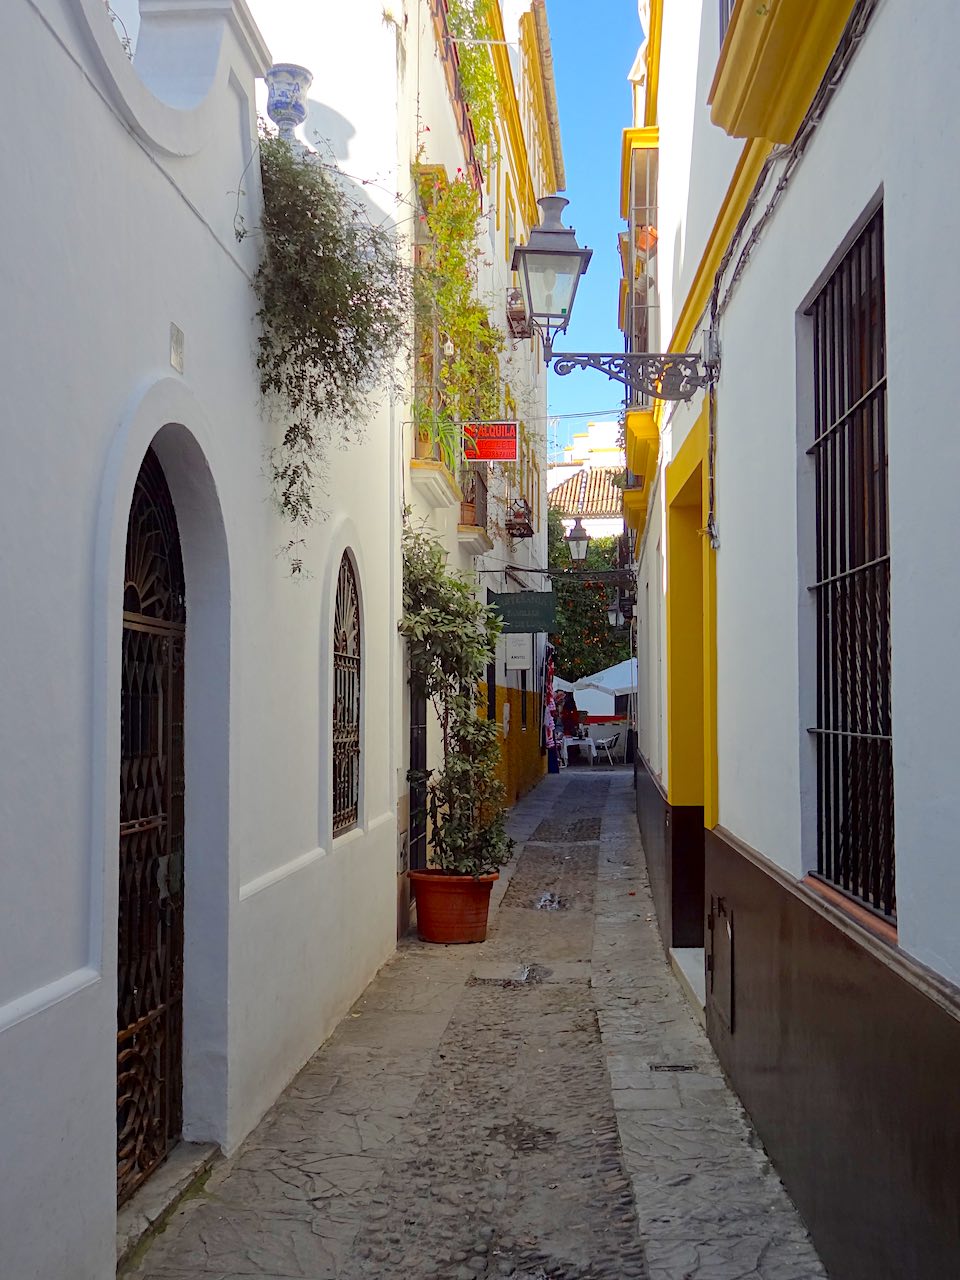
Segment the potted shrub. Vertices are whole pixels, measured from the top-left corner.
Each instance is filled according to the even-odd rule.
[[[428,777],[430,868],[407,872],[416,901],[419,936],[427,941],[457,943],[481,941],[485,938],[490,892],[501,865],[508,859],[513,845],[505,830],[505,794],[495,775],[500,753],[499,726],[477,716],[476,690],[488,662],[492,659],[500,626],[498,615],[477,600],[468,579],[446,569],[444,548],[430,533],[407,528],[404,533],[404,615],[400,628],[409,643],[410,683],[424,692],[436,711],[443,733],[443,766]]]

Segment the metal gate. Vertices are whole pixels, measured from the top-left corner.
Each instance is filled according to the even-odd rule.
[[[409,865],[411,869],[420,870],[427,867],[427,700],[424,692],[411,683],[410,700],[410,763],[409,814]]]
[[[148,450],[137,480],[129,517],[125,573],[122,654],[118,945],[117,1120],[118,1202],[123,1203],[164,1159],[181,1134],[182,1119],[183,868],[184,850],[184,768],[183,761],[185,602],[181,552],[174,508],[160,463],[152,450]]]

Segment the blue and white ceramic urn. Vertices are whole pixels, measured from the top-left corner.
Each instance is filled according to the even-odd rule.
[[[267,115],[278,127],[280,137],[289,143],[293,143],[296,128],[305,121],[307,110],[307,94],[313,79],[311,72],[304,67],[293,64],[275,64],[265,74],[268,92]]]

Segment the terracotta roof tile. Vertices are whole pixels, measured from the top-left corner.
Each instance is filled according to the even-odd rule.
[[[549,491],[548,502],[550,508],[558,510],[563,516],[601,518],[618,518],[622,516],[622,489],[613,481],[623,475],[622,467],[594,467],[582,469],[566,479]]]

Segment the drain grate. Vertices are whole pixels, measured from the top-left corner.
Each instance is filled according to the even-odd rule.
[[[545,966],[534,963],[522,966],[516,975],[504,978],[471,976],[467,981],[467,986],[493,986],[508,990],[521,988],[527,986],[541,984],[546,978],[550,977],[553,971]]]
[[[656,1072],[670,1072],[677,1073],[698,1071],[697,1064],[681,1063],[663,1063],[661,1064],[650,1064],[650,1070]]]

